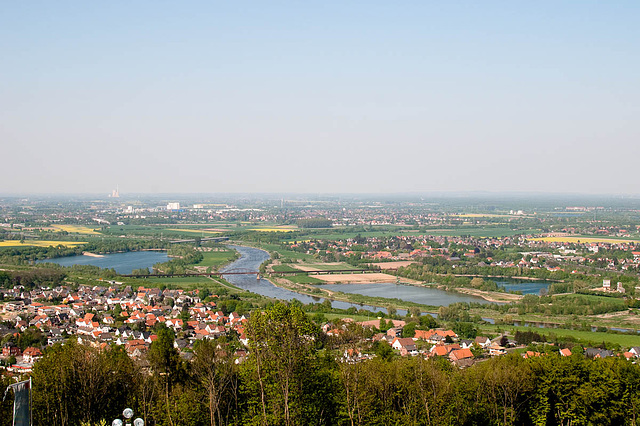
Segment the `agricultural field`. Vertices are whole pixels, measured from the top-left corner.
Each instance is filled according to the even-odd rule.
[[[640,243],[640,240],[635,239],[615,238],[600,237],[586,236],[577,236],[574,235],[570,236],[545,237],[537,238],[533,238],[529,240],[533,241],[550,242],[575,243],[607,243],[611,244],[622,243]]]
[[[300,270],[291,266],[282,264],[280,265],[273,265],[272,268],[274,272],[299,272]]]
[[[256,247],[271,252],[278,252],[281,257],[290,259],[295,260],[299,259],[306,260],[314,260],[315,256],[304,253],[299,253],[292,250],[283,249],[279,244],[261,244]]]
[[[523,217],[522,215],[518,216],[511,215],[507,214],[490,214],[474,213],[471,213],[467,214],[459,214],[453,215],[453,217],[466,218],[500,218],[519,217]]]
[[[182,229],[166,228],[165,231],[173,231],[181,233],[191,233],[201,235],[216,235],[221,233],[221,231],[208,229]]]
[[[576,339],[585,344],[589,342],[596,345],[605,342],[616,344],[626,347],[640,346],[640,335],[624,334],[601,332],[596,332],[555,328],[542,328],[522,326],[518,327],[514,326],[496,325],[480,325],[481,333],[488,333],[496,335],[501,331],[507,331],[514,335],[516,331],[533,331],[548,336],[552,333],[561,338],[568,337]]]
[[[324,271],[347,270],[352,270],[356,271],[361,269],[353,266],[349,264],[342,262],[336,262],[334,263],[315,263],[293,264],[294,268],[303,271],[314,271],[319,270]]]
[[[217,267],[228,263],[236,258],[236,252],[233,250],[223,250],[225,251],[220,251],[202,252],[203,257],[202,261],[196,264],[196,266]]]
[[[443,229],[428,229],[421,232],[422,235],[445,236],[463,236],[468,235],[472,237],[487,238],[493,238],[507,236],[511,236],[526,233],[533,233],[538,230],[516,230],[505,227],[497,227],[493,228],[489,227],[459,227],[461,228]]]
[[[318,240],[335,240],[353,238],[358,236],[367,238],[372,237],[413,236],[425,235],[442,236],[464,236],[468,235],[474,237],[489,238],[507,236],[511,236],[524,233],[533,233],[538,230],[516,230],[506,227],[480,227],[466,226],[447,229],[425,229],[421,230],[400,228],[395,229],[377,230],[376,229],[368,230],[353,231],[348,228],[335,228],[330,231],[320,232],[304,232],[295,240],[297,241],[313,239]],[[293,238],[290,240],[283,240],[283,242],[293,243]]]
[[[320,232],[316,233],[312,232],[303,232],[303,239],[298,238],[296,241],[309,240],[309,239],[320,240],[336,240],[354,238],[358,236],[365,237],[386,237],[404,235],[421,235],[425,233],[417,230],[406,230],[402,229],[394,230],[351,231],[347,229],[336,229],[332,232]],[[283,240],[283,242],[294,242],[290,240]]]
[[[306,274],[302,274],[298,275],[288,275],[284,278],[287,280],[298,284],[325,284],[325,282],[312,276],[310,276]]]
[[[53,225],[52,228],[59,232],[60,231],[65,231],[69,233],[77,234],[94,235],[99,235],[100,233],[89,227],[80,225]]]
[[[82,245],[87,244],[87,242],[67,241],[61,241],[39,240],[26,240],[22,243],[18,240],[7,240],[3,241],[0,241],[0,248],[5,247],[23,247],[27,246],[38,247],[45,247],[62,245],[66,247],[73,247]]]
[[[399,279],[395,276],[382,273],[340,273],[334,274],[313,275],[317,278],[327,284],[352,283],[395,283]],[[406,278],[405,281],[409,281]]]
[[[249,231],[270,232],[289,232],[298,231],[297,227],[281,227],[261,228],[255,227],[257,228],[251,228],[245,229]]]

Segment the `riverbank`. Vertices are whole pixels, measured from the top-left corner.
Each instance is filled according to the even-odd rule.
[[[99,254],[88,252],[82,252],[82,255],[92,257],[98,258],[102,258],[106,256]]]
[[[497,303],[505,303],[516,302],[522,299],[525,296],[511,293],[506,293],[486,291],[476,289],[466,288],[457,288],[453,289],[446,289],[449,291],[454,291],[459,293],[473,296],[480,297],[487,301]]]
[[[349,303],[357,305],[368,305],[383,308],[387,308],[392,307],[396,309],[401,309],[408,310],[411,308],[419,308],[422,313],[437,313],[440,306],[426,305],[402,300],[394,298],[372,297],[354,293],[348,293],[336,292],[325,289],[320,289],[312,285],[295,283],[284,278],[280,277],[271,277],[267,280],[277,287],[294,292],[299,294],[316,298],[321,298]]]
[[[481,278],[488,278],[509,279],[514,280],[533,281],[559,282],[565,282],[565,280],[556,280],[552,279],[542,278],[523,276],[512,276],[490,275],[465,274],[452,274],[456,277]],[[441,276],[450,276],[450,274],[435,274]]]
[[[359,273],[341,273],[313,274],[309,274],[309,276],[325,282],[328,284],[359,284],[382,283],[393,283],[393,282],[405,284],[420,284],[419,281],[409,279],[383,273],[371,272],[361,272]]]

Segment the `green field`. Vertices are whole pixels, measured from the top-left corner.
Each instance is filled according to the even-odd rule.
[[[375,230],[377,229],[353,231],[349,228],[333,228],[332,231],[322,232],[314,231],[306,232],[302,229],[300,234],[295,237],[285,237],[282,241],[296,241],[312,239],[321,240],[335,240],[353,238],[357,236],[366,237],[385,237],[407,235],[461,236],[468,235],[476,237],[492,237],[511,236],[523,233],[533,233],[539,230],[515,230],[505,227],[491,227],[483,226],[471,227],[468,226],[464,227],[456,227],[449,229],[428,229],[424,230],[408,229],[400,227],[393,229]]]
[[[526,233],[533,233],[539,230],[515,230],[504,227],[498,227],[494,228],[490,227],[459,227],[461,228],[425,230],[422,234],[424,235],[445,236],[460,236],[469,235],[473,237],[494,238],[494,237],[509,236]]]
[[[298,275],[287,275],[285,278],[290,281],[299,284],[324,284],[325,282],[312,276],[309,276],[305,274],[302,274]]]
[[[370,231],[351,231],[347,228],[343,230],[337,230],[337,232],[326,232],[314,233],[312,232],[306,233],[302,230],[302,234],[294,238],[286,236],[283,238],[283,242],[291,241],[297,241],[313,239],[318,240],[336,240],[354,238],[358,236],[367,237],[386,237],[402,235],[420,235],[424,233],[416,230],[402,230],[404,229],[377,231],[374,230]]]
[[[621,334],[562,329],[548,328],[542,328],[519,326],[521,327],[500,325],[481,325],[480,328],[482,331],[491,333],[497,335],[499,330],[507,331],[514,335],[516,331],[534,331],[540,334],[545,334],[548,338],[550,334],[554,334],[559,337],[572,337],[579,340],[583,344],[591,344],[596,345],[605,342],[617,344],[625,348],[629,348],[633,346],[640,346],[640,335]]]
[[[197,264],[197,266],[218,267],[222,265],[226,264],[230,262],[236,258],[236,252],[233,250],[223,250],[225,251],[220,251],[202,252],[203,256],[203,260]]]
[[[290,259],[315,260],[314,256],[304,253],[299,253],[294,251],[281,248],[281,246],[277,244],[261,244],[257,247],[270,252],[277,251],[280,255],[282,257]]]
[[[303,266],[316,269],[317,270],[325,271],[346,270],[351,270],[358,271],[363,269],[358,268],[346,263],[332,264],[327,264],[321,263],[317,264],[313,263],[306,263],[300,265]]]
[[[299,269],[292,267],[288,265],[276,265],[272,266],[273,271],[278,272],[301,272]]]

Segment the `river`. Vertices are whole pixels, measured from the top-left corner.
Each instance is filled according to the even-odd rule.
[[[408,301],[435,306],[445,306],[457,302],[467,302],[490,303],[481,298],[442,291],[437,289],[388,283],[381,284],[345,284],[321,285],[317,287],[350,293],[357,293],[377,297],[396,298]],[[227,275],[223,277],[233,284],[243,289],[269,297],[287,300],[297,299],[303,303],[316,303],[323,302],[323,298],[304,295],[280,288],[263,278],[257,281],[255,275]],[[262,263],[271,257],[266,251],[254,248],[241,246],[228,246],[240,253],[241,257],[220,271],[227,272],[239,270],[257,271]],[[386,312],[385,308],[350,303],[339,301],[332,301],[332,306],[341,309],[352,307],[359,309],[365,309],[376,312]],[[398,314],[405,315],[407,311],[398,309]]]
[[[285,300],[291,300],[296,299],[305,304],[324,302],[323,298],[308,296],[278,287],[266,279],[262,278],[257,280],[255,275],[224,275],[225,279],[232,284],[245,290],[265,296]],[[221,273],[241,270],[254,271],[258,271],[261,264],[271,257],[266,251],[250,247],[240,246],[228,246],[240,253],[241,257],[232,263],[221,269]],[[366,305],[362,305],[339,301],[331,301],[333,307],[341,309],[347,309],[351,307],[358,309],[364,309],[374,312],[387,312],[387,308]],[[406,315],[407,311],[398,309],[398,314],[402,315]]]
[[[40,260],[36,263],[55,263],[62,266],[85,265],[91,265],[108,269],[113,269],[120,274],[131,274],[132,270],[136,269],[151,268],[154,264],[167,262],[169,258],[166,252],[158,251],[133,251],[129,252],[107,254],[100,257],[81,255]]]
[[[391,283],[372,283],[370,284],[335,284],[317,285],[318,288],[330,290],[335,292],[354,293],[374,297],[396,298],[402,300],[422,304],[436,306],[447,306],[453,303],[460,302],[491,303],[481,298],[458,294],[428,287],[406,285]]]
[[[376,297],[394,298],[434,306],[446,306],[455,302],[469,302],[488,303],[484,299],[430,288],[402,285],[390,283],[380,284],[334,284],[322,285],[318,287],[346,293],[356,293]],[[91,265],[115,270],[118,274],[130,274],[134,269],[149,268],[158,263],[162,263],[169,260],[166,252],[150,251],[137,251],[131,252],[109,254],[99,257],[81,255],[37,261],[38,263],[49,262],[64,266],[81,265]],[[257,280],[255,275],[225,275],[224,278],[237,287],[268,297],[284,300],[291,300],[296,299],[305,304],[323,302],[324,298],[309,296],[278,287],[265,278]],[[271,257],[266,251],[250,247],[240,246],[228,246],[241,254],[240,258],[223,268],[220,272],[241,271],[257,271],[262,263]],[[340,301],[332,301],[332,306],[336,308],[345,309],[352,307],[359,309],[365,309],[372,312],[387,312],[386,308],[351,303]],[[407,310],[398,309],[398,314],[405,315]]]

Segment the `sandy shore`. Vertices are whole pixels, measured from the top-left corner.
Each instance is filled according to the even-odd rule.
[[[104,255],[97,254],[88,252],[83,252],[82,254],[86,256],[100,258],[104,257]]]
[[[457,288],[454,290],[460,293],[480,297],[490,302],[510,302],[519,301],[524,296],[515,294],[507,293],[491,292],[474,289],[464,288]]]
[[[396,276],[382,273],[355,273],[351,274],[347,273],[343,273],[339,274],[310,274],[310,276],[329,283],[343,283],[358,284],[381,283],[394,283],[398,280]],[[401,283],[419,283],[416,281],[405,278],[401,278]]]
[[[393,261],[391,262],[384,262],[372,263],[371,265],[378,267],[383,270],[390,269],[396,269],[400,267],[406,267],[417,262],[413,261]]]

